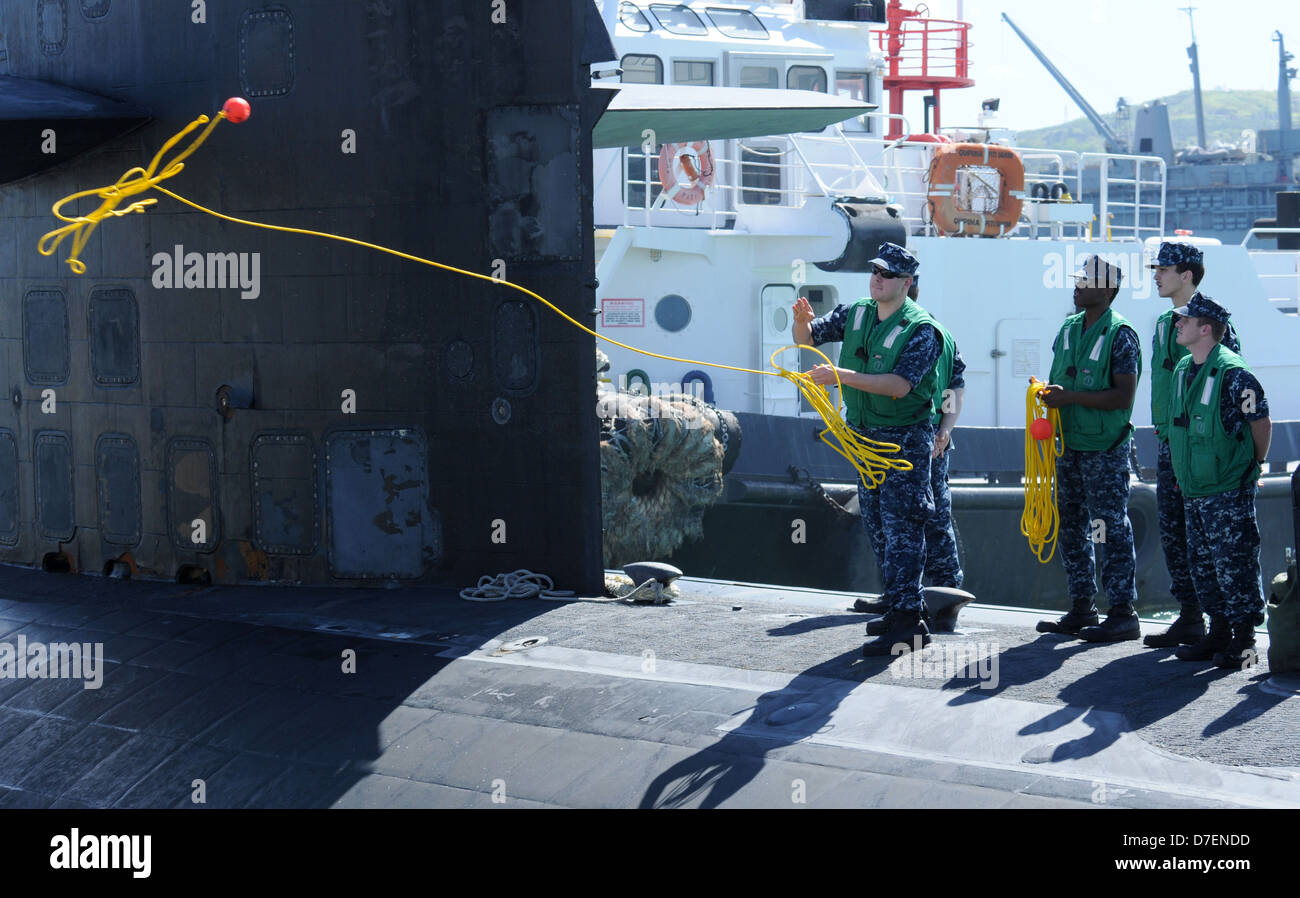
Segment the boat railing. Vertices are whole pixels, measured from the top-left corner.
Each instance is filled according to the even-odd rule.
[[[1095,163],[1099,172],[1099,200],[1097,214],[1099,225],[1093,239],[1142,242],[1148,237],[1161,237],[1165,232],[1166,165],[1163,158],[1155,156],[1099,153],[1083,153],[1080,164],[1085,168]],[[1128,213],[1117,225],[1114,220],[1116,211]]]
[[[1261,249],[1247,250],[1268,299],[1273,307],[1284,314],[1293,315],[1300,314],[1300,251],[1285,249]],[[1266,239],[1277,236],[1300,234],[1300,228],[1251,228],[1240,243],[1243,248],[1255,237]]]
[[[887,141],[866,134],[848,133],[838,126],[825,133],[808,133],[710,142],[714,174],[698,203],[684,204],[666,197],[658,170],[657,148],[625,148],[622,153],[624,225],[686,227],[732,230],[745,212],[803,208],[811,196],[883,199],[900,210],[899,218],[912,236],[941,236],[929,217],[929,170],[936,142],[903,138]],[[1024,205],[1019,234],[1034,239],[1044,228],[1051,238],[1091,241],[1139,242],[1164,235],[1165,163],[1161,157],[1077,152],[1052,148],[1016,147],[1025,167]],[[1099,173],[1099,202],[1091,214],[1076,201],[1083,193],[1083,171],[1095,165]],[[875,117],[903,119],[895,115],[872,113]]]
[[[1262,239],[1272,239],[1279,235],[1293,235],[1300,234],[1300,228],[1289,228],[1264,227],[1260,228],[1251,228],[1243,238],[1240,245],[1244,248],[1252,238],[1258,237]]]

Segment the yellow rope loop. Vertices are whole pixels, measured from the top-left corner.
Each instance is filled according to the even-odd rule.
[[[829,358],[815,347],[790,345],[779,349],[771,355],[770,362],[779,375],[794,383],[804,397],[828,426],[820,435],[820,439],[849,462],[859,474],[865,488],[874,489],[882,484],[889,470],[910,471],[913,466],[907,460],[887,457],[900,451],[900,445],[872,440],[862,436],[850,428],[841,416],[838,400],[832,405],[827,389],[814,383],[808,374],[786,370],[776,363],[776,356],[791,348],[806,348],[822,357],[832,369],[837,370]],[[836,371],[836,380],[842,394],[843,386]],[[828,439],[828,434],[834,437],[835,443]]]
[[[112,186],[76,192],[57,201],[52,207],[53,215],[69,224],[44,234],[38,242],[38,253],[47,256],[53,255],[66,236],[73,235],[72,248],[67,263],[75,274],[85,274],[86,267],[79,257],[94,230],[102,220],[111,216],[118,217],[135,212],[143,213],[146,207],[157,203],[156,197],[139,200],[122,209],[116,208],[126,199],[158,187],[159,182],[179,174],[184,168],[183,160],[195,151],[207,138],[218,123],[228,117],[223,110],[210,121],[207,115],[200,116],[168,140],[153,158],[147,169],[136,167],[128,170]],[[102,201],[99,207],[86,215],[71,217],[63,213],[63,206],[88,196],[96,196]],[[207,127],[159,173],[162,157],[191,132],[206,122]]]
[[[254,228],[339,241],[472,278],[508,287],[533,298],[588,335],[632,352],[675,363],[783,378],[792,381],[828,426],[819,437],[854,466],[867,489],[877,488],[890,470],[912,470],[911,462],[886,456],[901,451],[897,444],[878,442],[858,435],[841,419],[838,404],[832,405],[826,389],[813,383],[809,375],[784,369],[774,363],[776,355],[794,346],[785,347],[772,355],[773,372],[660,354],[637,348],[599,333],[575,319],[536,292],[504,279],[477,273],[354,238],[331,233],[253,221],[221,213],[194,202],[161,186],[160,182],[182,172],[184,160],[196,150],[227,115],[223,109],[211,121],[203,114],[167,141],[145,169],[134,167],[108,187],[77,192],[58,200],[51,209],[57,218],[69,224],[44,235],[37,244],[41,255],[52,255],[66,236],[74,234],[68,263],[74,274],[84,274],[86,269],[79,257],[95,227],[106,218],[144,211],[146,206],[157,203],[156,197],[139,200],[122,209],[117,208],[124,200],[153,189],[197,211],[231,223]],[[101,198],[101,206],[87,215],[70,217],[61,212],[64,205],[90,195]],[[207,122],[208,126],[159,173],[162,157],[198,127]],[[805,347],[813,350],[834,368],[828,357],[812,347]],[[826,438],[829,433],[837,443]]]
[[[1059,410],[1046,407],[1041,398],[1041,394],[1047,385],[1032,377],[1026,399],[1025,457],[1025,505],[1021,523],[1021,532],[1028,538],[1031,549],[1041,563],[1047,563],[1054,555],[1059,524],[1056,494],[1056,458],[1063,453],[1063,437],[1061,432]],[[1051,426],[1051,439],[1037,440],[1031,433],[1032,423],[1039,418],[1045,418]]]

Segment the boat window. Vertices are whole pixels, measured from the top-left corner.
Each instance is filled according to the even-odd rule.
[[[759,19],[749,10],[708,7],[707,13],[714,26],[726,36],[735,38],[765,40],[769,38],[769,34]]]
[[[755,146],[742,148],[741,163],[741,202],[750,205],[781,205],[781,176],[779,166],[783,159],[781,146]]]
[[[837,70],[835,74],[836,78],[836,95],[866,103],[872,102],[870,95],[870,79],[868,73],[864,71],[849,71]],[[872,120],[864,115],[842,123],[842,127],[847,131],[864,132],[870,133]]]
[[[627,54],[621,58],[620,66],[623,70],[620,81],[624,83],[640,83],[663,84],[663,64],[659,58],[653,55]]]
[[[763,66],[741,66],[738,86],[744,88],[779,88],[780,84],[778,71],[775,67]]]
[[[799,289],[799,296],[807,299],[816,313],[820,315],[832,311],[836,303],[837,292],[835,286],[811,286],[805,285]]]
[[[714,64],[710,62],[674,60],[673,65],[673,84],[709,86],[714,86]]]
[[[819,91],[825,93],[827,88],[827,78],[824,70],[816,66],[797,66],[790,66],[787,75],[787,89]]]
[[[651,25],[639,8],[629,2],[621,2],[619,9],[619,17],[620,23],[631,30],[639,32],[648,32],[652,30]]]
[[[707,35],[708,30],[697,14],[684,5],[652,4],[650,9],[661,26],[670,33],[681,35]]]

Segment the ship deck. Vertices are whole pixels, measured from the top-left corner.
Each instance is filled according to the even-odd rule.
[[[1092,645],[1032,629],[1042,613],[983,605],[964,609],[958,633],[938,635],[919,658],[862,659],[864,616],[848,612],[851,596],[820,591],[681,579],[681,596],[666,606],[633,605],[616,600],[465,602],[451,590],[185,586],[50,574],[0,566],[0,642],[100,642],[105,655],[102,689],[84,689],[81,680],[2,679],[0,687],[0,807],[187,807],[201,778],[208,807],[736,806],[787,807],[1300,807],[1300,758],[1295,695],[1268,672],[1262,633],[1260,667],[1231,673],[1131,643]],[[957,651],[974,651],[982,666],[961,671]],[[347,650],[355,651],[356,673],[344,673]]]

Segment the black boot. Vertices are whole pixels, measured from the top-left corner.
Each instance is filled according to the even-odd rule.
[[[900,645],[905,646],[907,651],[927,646],[931,640],[930,633],[920,612],[894,611],[884,619],[891,620],[891,627],[873,640],[863,645],[862,652],[865,657],[887,656],[895,653],[895,647]]]
[[[1232,628],[1226,617],[1220,617],[1211,615],[1208,634],[1194,644],[1176,648],[1174,653],[1177,658],[1186,661],[1209,661],[1218,653],[1226,650],[1232,637]]]
[[[879,596],[869,598],[860,598],[854,601],[852,610],[859,613],[878,614],[885,614],[890,610],[891,604]]]
[[[1181,645],[1192,645],[1205,636],[1206,632],[1203,618],[1199,606],[1183,606],[1178,617],[1163,633],[1146,635],[1143,640],[1145,646],[1155,648],[1169,648]]]
[[[1079,638],[1089,642],[1115,642],[1139,639],[1141,635],[1139,617],[1130,605],[1120,605],[1109,608],[1105,621],[1097,625],[1082,628],[1078,634]]]
[[[1084,599],[1074,599],[1071,611],[1055,621],[1047,620],[1039,621],[1036,627],[1037,631],[1043,633],[1061,633],[1071,635],[1077,635],[1084,626],[1096,626],[1099,622],[1098,612],[1091,597]]]
[[[873,636],[880,635],[889,632],[893,627],[896,614],[891,608],[885,612],[882,617],[876,619],[868,622],[866,628],[866,634]]]
[[[1258,665],[1259,660],[1255,645],[1255,626],[1249,622],[1231,624],[1232,635],[1225,648],[1213,655],[1213,662],[1217,667],[1238,670],[1253,668]]]

